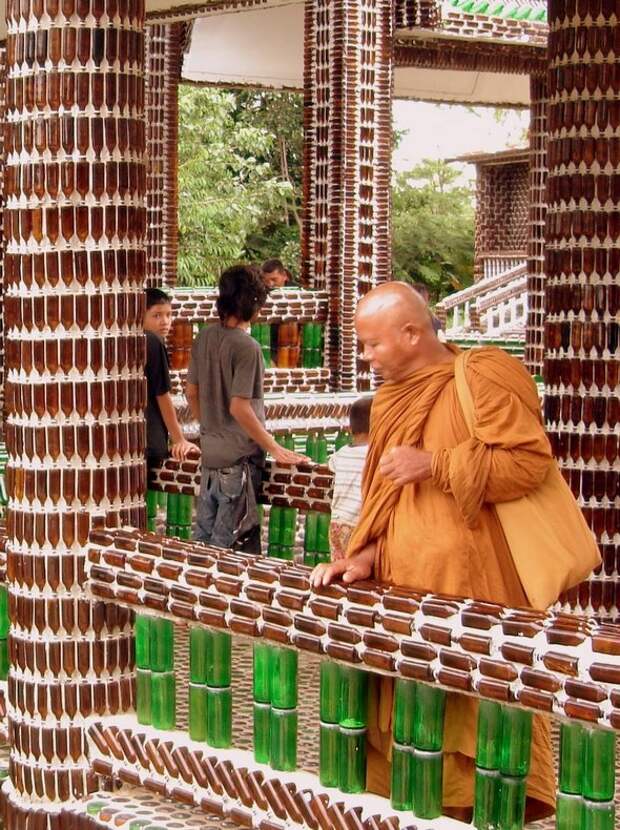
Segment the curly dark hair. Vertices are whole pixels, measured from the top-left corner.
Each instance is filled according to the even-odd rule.
[[[216,302],[217,312],[222,321],[233,316],[245,322],[251,321],[266,301],[267,291],[259,269],[251,265],[239,264],[225,270],[221,275],[219,281],[219,295]]]

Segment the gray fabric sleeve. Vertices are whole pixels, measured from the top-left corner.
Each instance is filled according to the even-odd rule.
[[[238,397],[248,399],[256,398],[256,384],[260,371],[260,363],[262,355],[257,344],[248,337],[248,342],[236,349],[233,358],[233,367],[232,382],[230,392],[231,397]]]

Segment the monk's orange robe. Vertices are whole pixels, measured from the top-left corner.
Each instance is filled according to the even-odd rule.
[[[376,541],[375,579],[413,589],[495,602],[508,606],[524,607],[529,605],[492,504],[522,496],[541,484],[553,459],[542,425],[536,387],[520,363],[495,347],[476,350],[468,359],[466,375],[475,407],[475,438],[470,436],[456,392],[453,360],[423,368],[399,384],[384,384],[375,395],[371,415],[371,429],[363,489],[364,501],[360,519],[346,553],[352,556],[370,542]],[[467,807],[472,806],[478,705],[474,698],[450,693],[447,700],[444,740],[444,807]],[[392,680],[373,678],[369,719],[368,789],[389,795],[389,760],[391,753]],[[528,815],[551,814],[556,798],[549,723],[544,716],[534,716],[531,772],[528,781]],[[379,474],[378,462],[388,449],[399,445],[414,446],[433,453],[432,479],[398,488]],[[455,357],[458,349],[449,346]]]

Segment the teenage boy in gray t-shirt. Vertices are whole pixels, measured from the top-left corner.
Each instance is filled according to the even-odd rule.
[[[194,539],[225,548],[235,546],[249,552],[260,553],[260,532],[256,507],[256,495],[260,482],[265,452],[269,452],[279,464],[294,464],[308,459],[278,445],[265,428],[263,393],[264,364],[260,346],[249,334],[250,326],[265,301],[267,293],[260,272],[251,266],[238,265],[227,270],[220,276],[217,309],[221,321],[204,328],[194,342],[187,380],[186,395],[194,417],[199,421],[202,458],[201,489],[198,501]]]

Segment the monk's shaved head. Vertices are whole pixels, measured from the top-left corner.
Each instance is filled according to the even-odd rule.
[[[379,285],[359,301],[356,316],[356,328],[359,340],[364,348],[364,357],[375,371],[381,374],[386,382],[399,382],[413,372],[424,366],[450,359],[451,355],[439,341],[433,328],[431,315],[425,301],[413,287],[403,282],[390,282]]]
[[[378,323],[381,319],[388,325],[395,326],[412,325],[419,329],[432,329],[432,320],[426,303],[417,291],[409,284],[402,282],[387,282],[377,287],[360,300],[357,310],[357,319],[363,319],[371,315]]]

